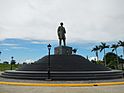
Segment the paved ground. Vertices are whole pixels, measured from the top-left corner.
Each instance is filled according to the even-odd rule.
[[[16,86],[4,85],[0,85],[0,93],[124,93],[124,85],[120,85],[106,86],[102,86],[86,87],[35,87],[29,86],[31,87],[27,86]]]
[[[96,86],[90,87],[92,86],[88,87],[48,87],[32,86],[22,86],[6,85],[0,85],[0,93],[124,93],[124,85],[120,85],[104,86]],[[36,83],[89,83],[104,82],[111,82],[124,81],[124,79],[120,79],[106,80],[100,80],[84,81],[47,81],[31,80],[26,80],[10,79],[0,78],[0,81],[15,82]]]
[[[124,82],[124,78],[119,79],[105,80],[85,80],[71,81],[50,81],[36,80],[27,80],[21,79],[23,80],[19,79],[15,79],[1,78],[0,76],[0,81],[11,82],[18,82],[31,83],[48,83],[55,84],[53,83],[58,84],[62,83],[61,84],[67,83],[71,84],[71,83],[75,84],[79,83],[77,84],[82,83],[93,83],[106,82],[122,82],[120,81]]]

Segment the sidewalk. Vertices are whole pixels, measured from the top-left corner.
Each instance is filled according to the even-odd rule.
[[[25,86],[16,86],[4,85],[0,85],[0,93],[124,93],[124,85],[120,85],[106,86],[102,86],[86,87],[41,87]]]
[[[124,93],[124,85],[113,85],[109,86],[111,85],[107,86],[92,86],[86,87],[88,86],[82,87],[59,87],[53,86],[55,87],[41,86],[25,86],[9,85],[2,85],[1,83],[0,88],[0,93]],[[20,83],[18,82],[22,83],[20,82],[25,83],[30,83],[35,84],[33,83],[38,83],[45,84],[43,83],[56,84],[63,84],[67,83],[72,84],[78,84],[89,83],[89,84],[101,82],[123,82],[124,80],[124,79],[120,79],[106,80],[97,80],[81,81],[49,81],[33,80],[23,80],[15,79],[11,79],[1,78],[0,76],[0,82],[15,82]]]

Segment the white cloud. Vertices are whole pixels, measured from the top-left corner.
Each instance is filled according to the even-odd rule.
[[[23,62],[30,63],[34,62],[35,61],[31,59],[27,59]]]
[[[18,44],[6,43],[1,43],[0,45],[5,46],[17,47],[18,45]]]
[[[48,42],[42,41],[33,41],[30,43],[35,44],[50,44]]]
[[[90,61],[95,60],[96,62],[97,57],[90,57],[89,59]]]
[[[1,0],[0,3],[0,13],[1,11],[0,20],[0,39],[11,38],[18,38],[36,40],[57,40],[57,37],[56,30],[59,24],[59,22],[63,21],[65,25],[64,25],[67,31],[67,39],[71,41],[74,40],[78,40],[99,41],[113,41],[123,39],[124,35],[124,25],[123,27],[124,21],[124,7],[123,5],[124,1],[122,0],[70,0],[4,0],[6,1]]]
[[[5,51],[9,51],[9,49],[5,48],[7,49],[2,49]]]
[[[14,46],[10,48],[17,49],[30,49],[26,47]]]
[[[19,44],[11,43],[0,43],[1,46],[6,46],[10,47],[14,49],[28,49],[30,48],[19,46]],[[8,51],[10,49],[3,49]]]

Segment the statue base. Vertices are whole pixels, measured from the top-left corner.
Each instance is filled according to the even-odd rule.
[[[54,54],[57,55],[72,55],[72,47],[64,46],[57,46],[59,47],[55,47],[54,50]]]

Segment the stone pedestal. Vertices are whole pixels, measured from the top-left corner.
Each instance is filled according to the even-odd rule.
[[[72,53],[72,47],[64,46],[57,46],[59,47],[55,47],[54,50],[54,54],[57,55],[71,55]]]

